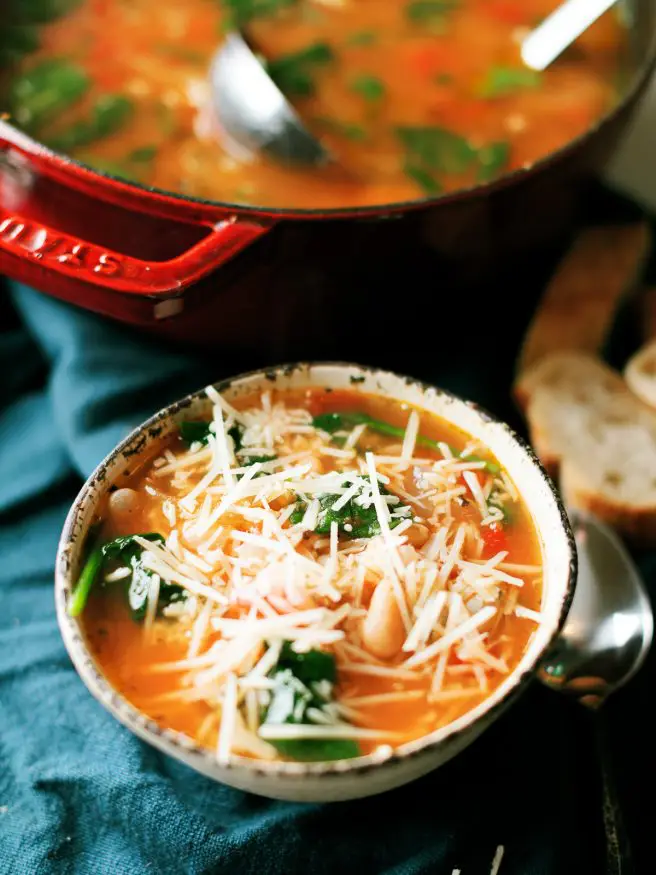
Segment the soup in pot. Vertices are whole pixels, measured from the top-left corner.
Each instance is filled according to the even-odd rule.
[[[607,12],[548,72],[536,73],[523,66],[518,45],[524,35],[559,4],[556,0],[223,0],[14,0],[15,14],[0,26],[0,63],[6,65],[4,107],[18,125],[53,148],[111,174],[181,194],[236,203],[293,208],[334,208],[410,200],[483,183],[540,159],[583,133],[613,105],[627,39],[615,11]],[[277,83],[293,103],[312,132],[324,142],[347,173],[342,175],[330,169],[306,171],[286,168],[264,157],[227,150],[211,106],[207,68],[225,33],[234,23],[244,29]]]

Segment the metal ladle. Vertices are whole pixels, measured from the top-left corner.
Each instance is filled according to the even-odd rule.
[[[224,134],[238,146],[250,152],[263,152],[283,164],[307,167],[327,165],[331,160],[331,155],[305,127],[299,116],[273,81],[256,55],[238,32],[231,32],[215,55],[210,68],[210,81],[214,108]]]
[[[613,692],[625,684],[643,664],[652,642],[654,621],[652,608],[643,582],[638,570],[617,536],[605,525],[592,516],[575,511],[569,511],[577,546],[579,565],[576,593],[564,629],[554,648],[543,662],[538,674],[543,683],[559,692],[572,696],[583,705],[596,711]],[[608,875],[625,875],[628,858],[622,851],[628,846],[609,762],[610,756],[602,715],[597,715],[595,721],[602,771]]]

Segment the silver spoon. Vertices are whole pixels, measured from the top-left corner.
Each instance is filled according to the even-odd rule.
[[[215,55],[210,68],[210,79],[213,103],[221,127],[228,140],[250,153],[263,152],[281,163],[308,167],[325,165],[331,161],[331,155],[305,127],[298,115],[267,73],[265,68],[240,34],[234,32],[229,34]]]
[[[521,53],[524,63],[533,70],[542,71],[558,57],[577,39],[604,13],[619,0],[566,0],[562,4],[525,38],[521,47]]]
[[[572,696],[588,708],[597,710],[613,692],[625,684],[643,664],[652,642],[654,622],[652,609],[645,587],[638,570],[617,536],[605,525],[593,517],[578,511],[569,511],[577,546],[579,567],[575,596],[564,629],[554,648],[543,662],[538,675],[542,682],[553,689]],[[610,758],[605,727],[599,715],[595,721],[602,773],[608,873],[614,875],[626,872],[627,859],[621,850],[628,847],[609,762]]]

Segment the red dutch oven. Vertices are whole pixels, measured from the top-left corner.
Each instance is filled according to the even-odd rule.
[[[369,265],[406,259],[411,280],[426,288],[426,275],[412,276],[413,254],[419,244],[437,254],[441,290],[472,289],[499,266],[534,248],[564,237],[575,222],[585,198],[586,185],[612,149],[649,78],[655,60],[656,0],[628,2],[633,64],[627,89],[617,107],[582,137],[528,169],[516,171],[491,184],[431,199],[342,210],[311,211],[264,209],[199,200],[150,189],[96,172],[35,142],[8,123],[0,121],[0,272],[39,290],[107,316],[177,340],[278,353],[289,348],[290,335],[298,331],[316,356],[319,342],[337,330],[335,295],[346,275]]]

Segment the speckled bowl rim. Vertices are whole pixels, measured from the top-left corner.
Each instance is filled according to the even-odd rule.
[[[465,405],[485,422],[501,426],[509,440],[534,466],[554,501],[569,555],[567,580],[564,587],[558,620],[549,638],[521,672],[517,670],[506,679],[507,688],[502,696],[495,697],[495,691],[474,709],[434,732],[385,752],[383,756],[375,752],[358,758],[328,762],[302,763],[281,761],[265,762],[232,754],[227,764],[219,764],[213,751],[196,743],[184,733],[162,727],[135,707],[109,683],[89,649],[78,619],[69,617],[66,608],[72,588],[70,572],[79,539],[84,543],[87,531],[76,531],[89,491],[99,484],[105,489],[106,470],[121,456],[125,459],[142,452],[149,440],[155,440],[164,429],[163,423],[206,396],[204,387],[161,409],[124,438],[97,467],[82,487],[66,518],[58,548],[55,572],[55,598],[58,623],[68,653],[78,673],[92,695],[120,722],[145,741],[206,775],[220,779],[217,772],[246,771],[254,776],[282,776],[286,778],[361,773],[394,765],[451,743],[482,721],[491,723],[526,687],[536,674],[540,661],[553,645],[565,622],[574,595],[578,565],[574,536],[564,506],[555,486],[531,447],[507,424],[477,404],[427,382],[380,368],[345,362],[315,361],[278,365],[245,372],[211,384],[221,393],[243,381],[264,378],[272,381],[281,376],[286,377],[298,370],[308,371],[314,368],[337,368],[357,371],[368,376],[381,376],[398,380],[416,388],[423,394],[429,391],[452,403]],[[308,387],[321,384],[308,376]],[[528,506],[535,506],[535,500],[525,498]],[[394,397],[391,392],[380,391],[384,395]]]

